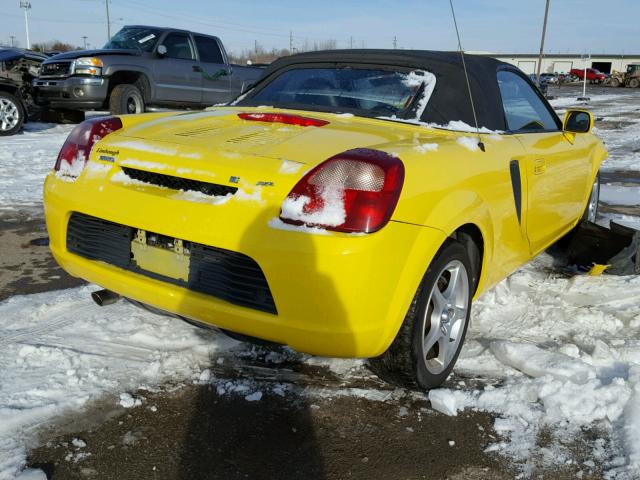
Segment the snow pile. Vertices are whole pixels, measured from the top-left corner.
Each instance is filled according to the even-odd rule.
[[[404,84],[409,87],[420,87],[424,85],[422,95],[417,104],[415,119],[416,121],[420,121],[430,98],[435,88],[436,82],[436,77],[432,73],[425,71],[411,71],[403,80]]]
[[[437,151],[438,149],[438,144],[436,143],[421,143],[423,144],[418,143],[418,144],[414,146],[414,150],[420,153],[424,154],[431,151]]]
[[[473,152],[479,150],[479,144],[478,146],[479,139],[476,137],[461,136],[457,138],[456,142],[460,145]]]
[[[26,448],[34,443],[36,430],[67,411],[81,409],[85,404],[106,394],[120,395],[119,402],[125,409],[141,404],[142,399],[123,392],[145,385],[155,385],[165,381],[188,378],[206,364],[214,351],[236,343],[171,318],[158,316],[124,302],[102,309],[91,302],[89,295],[96,288],[82,288],[12,298],[0,303],[0,445],[0,478],[12,478],[24,465]]]
[[[569,278],[547,273],[551,258],[544,256],[522,269],[484,295],[475,303],[471,327],[455,372],[464,377],[485,378],[484,386],[476,389],[438,389],[428,394],[434,409],[453,416],[464,407],[498,414],[494,427],[503,439],[489,448],[521,461],[526,474],[537,467],[561,464],[574,457],[567,447],[587,429],[604,438],[590,444],[592,459],[620,478],[636,478],[640,471],[640,361],[640,277],[579,277]],[[549,428],[552,436],[543,458],[539,459],[538,434]]]
[[[319,208],[307,209],[311,202],[310,198],[304,195],[294,196],[288,196],[283,203],[281,209],[281,218],[300,221],[308,225],[338,226],[344,223],[346,217],[346,213],[344,203],[344,190],[340,188],[324,188],[319,191],[322,200],[322,204]]]
[[[85,167],[86,161],[85,161],[83,152],[78,152],[70,164],[67,160],[61,160],[59,170],[54,174],[59,178],[64,181],[73,182],[79,177]]]

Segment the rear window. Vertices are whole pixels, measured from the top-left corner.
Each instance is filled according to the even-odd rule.
[[[266,105],[285,108],[295,108],[325,111],[352,111],[370,116],[402,116],[410,110],[417,108],[424,110],[425,102],[420,102],[423,93],[434,77],[427,72],[415,71],[402,72],[391,70],[343,67],[345,68],[298,68],[285,71],[238,103],[240,105]]]
[[[216,40],[212,38],[199,36],[195,36],[195,40],[200,58],[200,61],[207,63],[224,64],[222,53]]]

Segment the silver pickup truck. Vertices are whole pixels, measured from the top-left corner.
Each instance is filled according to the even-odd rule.
[[[234,99],[263,74],[263,68],[229,64],[225,48],[217,37],[176,29],[134,25],[124,27],[100,50],[74,51],[56,55],[43,63],[40,76],[33,81],[37,104],[53,109],[84,110],[108,109],[113,114],[140,113],[155,107],[174,108],[201,108]]]

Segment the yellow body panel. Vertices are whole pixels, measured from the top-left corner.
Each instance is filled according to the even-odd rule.
[[[590,134],[546,141],[544,134],[514,135],[481,135],[487,152],[469,149],[458,139],[474,135],[382,120],[307,112],[303,115],[329,120],[330,124],[319,128],[241,121],[236,113],[261,109],[221,107],[198,113],[123,116],[123,128],[94,145],[90,160],[78,179],[69,182],[52,172],[45,183],[45,208],[53,255],[68,272],[138,301],[232,331],[289,345],[299,351],[326,356],[369,357],[381,354],[393,341],[426,269],[447,236],[468,223],[476,227],[483,235],[483,268],[477,296],[573,227],[584,210],[594,176],[606,154],[600,142]],[[277,307],[277,314],[260,312],[70,253],[66,247],[67,222],[74,211],[146,231],[242,253],[254,259],[263,271]],[[335,154],[356,147],[376,148],[398,156],[405,163],[405,185],[391,221],[379,231],[369,235],[321,234],[282,228],[277,219],[282,201],[307,170]],[[122,166],[240,188],[229,198],[214,200],[126,180]],[[133,247],[142,262],[175,262],[165,267],[172,278],[181,275],[180,256],[167,260],[173,252],[145,252]],[[510,165],[515,160],[520,165],[521,219],[517,219]],[[546,221],[553,234],[532,242],[528,226]],[[532,176],[545,177],[557,167],[562,173],[576,167],[575,174],[539,183]],[[536,175],[534,171],[541,158],[547,159],[547,171]],[[537,206],[547,193],[550,204],[539,210]]]

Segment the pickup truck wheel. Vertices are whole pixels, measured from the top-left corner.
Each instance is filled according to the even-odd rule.
[[[121,84],[114,87],[111,93],[109,101],[110,112],[114,115],[131,114],[144,113],[145,109],[144,99],[140,90],[136,85],[130,84]]]
[[[469,322],[471,308],[472,286],[471,274],[472,268],[468,253],[462,243],[448,238],[431,263],[417,291],[402,325],[393,343],[384,354],[369,361],[372,370],[382,379],[399,386],[411,388],[433,389],[441,385],[446,379],[452,370],[461,350]]]
[[[25,112],[19,99],[13,95],[6,92],[0,92],[0,136],[6,136],[16,134],[21,128],[25,119]]]

